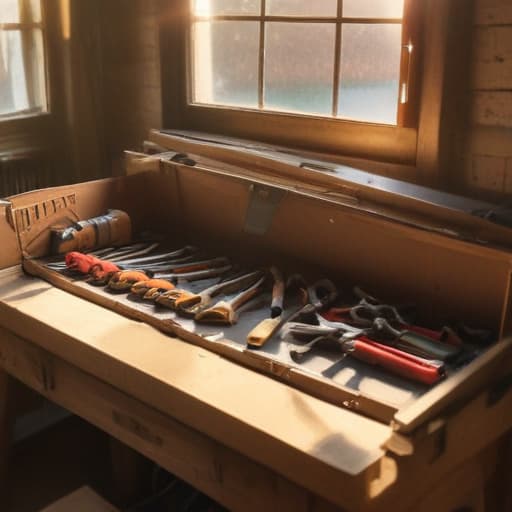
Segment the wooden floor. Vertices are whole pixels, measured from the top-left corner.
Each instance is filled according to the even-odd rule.
[[[11,456],[9,471],[9,485],[11,492],[9,512],[36,512],[55,500],[84,485],[89,485],[101,494],[109,488],[110,473],[108,436],[77,417],[72,417],[16,445]]]

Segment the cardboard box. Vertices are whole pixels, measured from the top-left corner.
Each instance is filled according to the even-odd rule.
[[[236,327],[225,329],[224,340],[211,341],[197,334],[188,322],[166,316],[165,320],[117,295],[111,295],[82,283],[74,283],[38,263],[37,258],[47,255],[49,250],[49,227],[56,223],[92,217],[114,207],[126,210],[132,216],[135,232],[149,229],[168,234],[179,246],[184,243],[213,248],[219,255],[225,254],[257,266],[276,263],[289,272],[299,269],[310,277],[330,277],[349,286],[358,284],[380,296],[402,303],[415,303],[420,313],[420,324],[441,323],[455,318],[475,325],[492,329],[503,338],[510,332],[510,285],[511,259],[508,251],[473,244],[368,213],[341,200],[272,180],[269,176],[215,161],[203,160],[193,167],[170,160],[169,156],[137,159],[132,157],[128,170],[136,168],[136,175],[38,191],[11,198],[10,216],[14,219],[26,270],[64,289],[221,354],[247,366],[264,372],[330,402],[341,404],[384,422],[395,421],[401,431],[410,431],[418,425],[418,418],[431,417],[463,389],[475,391],[483,383],[484,377],[471,377],[473,372],[493,375],[493,364],[481,364],[507,348],[499,344],[472,363],[430,390],[399,381],[385,372],[355,361],[347,362],[350,370],[333,379],[322,376],[319,369],[325,363],[298,365],[285,357],[284,349],[254,351],[245,348],[244,337],[262,317],[242,316]],[[404,424],[399,418],[410,408],[417,411],[417,417]],[[353,373],[365,376],[356,387],[350,385]]]
[[[41,512],[118,512],[118,509],[107,502],[92,490],[90,487],[84,486],[41,510]]]
[[[216,384],[207,389],[197,374],[180,377],[180,393],[187,394],[191,408],[180,394],[181,408],[172,409],[178,419],[279,471],[305,486],[314,481],[319,493],[332,499],[331,484],[343,477],[354,484],[354,504],[379,495],[396,481],[413,484],[410,463],[427,473],[426,450],[453,453],[450,463],[441,458],[439,464],[453,464],[462,461],[463,433],[470,421],[471,450],[478,450],[510,427],[512,420],[506,412],[510,397],[505,382],[512,360],[511,343],[505,339],[511,334],[511,259],[509,251],[497,246],[501,236],[495,231],[496,246],[486,246],[458,239],[450,232],[421,228],[428,216],[425,210],[410,223],[412,213],[397,209],[361,208],[348,197],[262,170],[256,165],[243,167],[190,155],[198,164],[191,166],[174,158],[175,153],[152,156],[128,154],[127,176],[37,191],[10,198],[5,210],[6,220],[0,220],[0,235],[18,239],[25,270],[67,291],[179,337],[328,402],[352,411],[347,424],[338,426],[342,436],[360,415],[373,418],[370,431],[389,433],[380,454],[372,448],[372,454],[340,454],[333,444],[307,449],[307,439],[297,437],[292,426],[286,427],[284,417],[268,418],[268,410],[232,410],[233,400],[219,390],[236,389],[237,382]],[[455,318],[497,331],[501,340],[471,363],[430,390],[403,385],[363,364],[352,367],[356,378],[330,379],[269,352],[247,350],[240,339],[209,340],[177,324],[163,320],[127,302],[124,297],[110,295],[47,270],[39,260],[49,254],[49,226],[59,222],[89,218],[104,213],[107,208],[121,208],[130,214],[136,232],[145,229],[166,233],[180,245],[188,241],[258,265],[276,263],[288,272],[299,268],[311,278],[327,276],[347,285],[358,284],[394,301],[417,304],[423,322],[442,322]],[[50,305],[46,316],[40,312],[31,313],[28,304],[38,303],[34,284],[27,287],[27,305],[18,302],[1,309],[3,326],[26,338],[30,327],[21,325],[22,317],[59,336],[54,346],[66,347],[66,359],[90,362],[96,357],[80,334],[70,335],[71,322],[61,322]],[[86,334],[111,357],[112,368],[100,377],[125,379],[122,365],[138,365],[133,346],[139,343],[138,330],[130,330],[128,321],[122,332],[131,348],[125,357],[119,356],[123,337],[116,329],[108,339],[96,334],[95,326],[85,328]],[[176,390],[164,385],[167,378],[157,363],[143,367],[141,362],[129,385],[146,393],[145,384],[152,392],[151,405],[160,410]],[[155,334],[141,340],[147,350],[164,350],[162,337]],[[56,308],[65,308],[65,296],[45,292]],[[311,432],[321,435],[323,422],[304,421],[302,434],[310,423]],[[6,266],[20,259],[14,245],[5,259]],[[219,367],[215,374],[220,381],[232,374]],[[181,350],[170,338],[167,355]],[[331,408],[315,403],[315,407],[334,418]],[[252,391],[257,403],[263,404],[255,381]],[[266,383],[266,400],[272,400],[271,383]],[[213,420],[221,410],[224,426]],[[108,315],[97,313],[97,319],[108,323]],[[15,309],[19,317],[11,320],[7,314]],[[301,467],[311,470],[301,477]],[[138,357],[151,357],[145,350]]]

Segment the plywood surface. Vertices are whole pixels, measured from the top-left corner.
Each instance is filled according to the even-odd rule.
[[[64,292],[40,280],[23,276],[18,268],[0,274],[0,322],[2,326],[31,341],[144,402],[288,477],[293,481],[310,487],[314,483],[325,490],[331,485],[349,484],[363,487],[365,470],[378,461],[383,454],[381,447],[389,436],[389,427],[324,402],[226,360],[208,351],[164,335],[147,325],[133,321]]]

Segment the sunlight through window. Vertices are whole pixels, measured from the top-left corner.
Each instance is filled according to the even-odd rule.
[[[260,0],[194,0],[191,42],[193,66],[192,102],[198,104],[229,106],[279,112],[286,112],[392,125],[397,125],[399,103],[407,102],[407,87],[400,78],[403,51],[411,52],[413,48],[402,45],[402,27],[404,0],[321,0],[314,2],[303,0],[266,0],[263,14]]]
[[[40,0],[0,0],[2,4],[0,12],[0,117],[28,114],[40,113],[47,111],[43,24],[42,19]]]

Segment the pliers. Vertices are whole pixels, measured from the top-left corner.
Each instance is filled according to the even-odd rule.
[[[317,337],[305,345],[289,345],[290,355],[297,362],[315,347],[328,344],[341,350],[343,354],[342,359],[349,355],[367,363],[376,365],[405,378],[431,386],[439,381],[444,377],[446,372],[444,362],[436,360],[428,360],[376,342],[363,335],[359,336],[355,333],[339,336],[334,334]]]
[[[445,367],[444,362],[432,357],[426,358],[405,352],[396,347],[390,346],[371,339],[367,336],[373,331],[373,324],[366,327],[357,327],[344,322],[332,322],[325,319],[312,304],[307,304],[294,319],[304,319],[315,324],[294,321],[286,323],[281,332],[282,338],[302,336],[313,337],[311,341],[303,345],[289,344],[290,356],[297,361],[317,346],[326,344],[341,349],[344,357],[349,354],[368,363],[380,366],[391,372],[412,380],[429,385],[436,383],[445,376]]]

